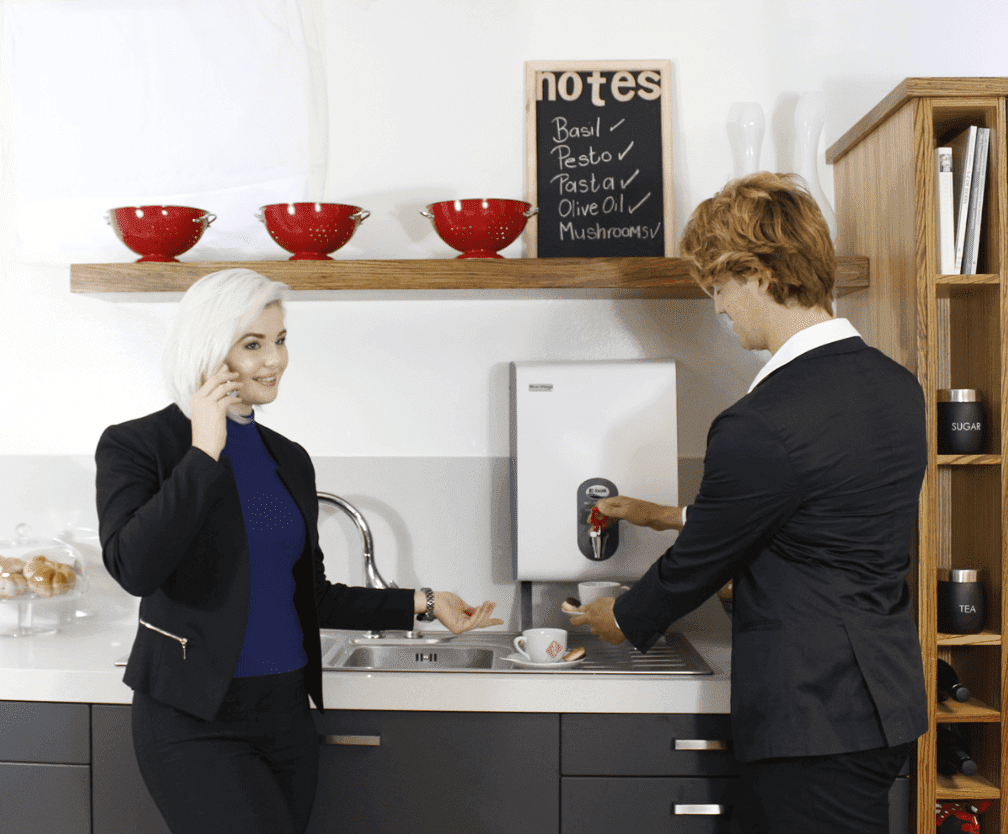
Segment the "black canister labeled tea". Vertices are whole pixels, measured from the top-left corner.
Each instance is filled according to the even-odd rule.
[[[977,569],[938,569],[937,598],[937,624],[939,632],[949,634],[977,634],[983,629],[985,618],[985,590]]]
[[[975,454],[981,450],[984,438],[985,422],[984,408],[976,389],[938,389],[937,394],[937,450],[939,454]]]

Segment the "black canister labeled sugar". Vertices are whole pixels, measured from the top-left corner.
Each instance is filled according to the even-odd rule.
[[[976,454],[982,449],[986,423],[983,405],[976,389],[940,389],[937,393],[937,450],[939,454]]]

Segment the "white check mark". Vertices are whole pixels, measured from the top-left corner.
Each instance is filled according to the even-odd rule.
[[[618,157],[619,160],[622,161],[626,155],[631,149],[635,143],[632,140],[631,142],[624,151],[619,154]]]
[[[638,168],[628,179],[624,180],[621,179],[621,189],[625,189],[636,177],[640,173]]]
[[[625,122],[625,118],[619,121],[611,126],[610,128],[610,132],[614,131],[617,128]]]
[[[631,214],[645,202],[651,196],[651,192],[648,192],[638,203],[629,209],[629,213]]]

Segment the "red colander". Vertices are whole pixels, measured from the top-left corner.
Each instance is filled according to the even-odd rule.
[[[137,262],[176,262],[176,256],[190,250],[217,216],[202,209],[182,206],[146,205],[115,208],[108,211],[105,218],[121,241],[130,249],[141,256]]]
[[[537,213],[539,209],[526,202],[516,200],[483,198],[475,199],[449,200],[430,204],[420,213],[430,220],[441,239],[451,247],[463,253],[458,258],[502,258],[497,252],[515,241],[525,228],[528,219]]]
[[[323,260],[348,242],[361,222],[369,216],[370,212],[353,205],[329,203],[298,202],[263,205],[256,217],[265,225],[268,232],[276,243],[294,255],[288,260]]]

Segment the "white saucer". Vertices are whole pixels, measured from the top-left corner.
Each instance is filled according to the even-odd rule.
[[[514,653],[501,659],[509,661],[523,667],[541,669],[560,669],[567,668],[578,665],[584,661],[585,656],[569,661],[543,662],[534,662],[526,659],[518,653]]]

